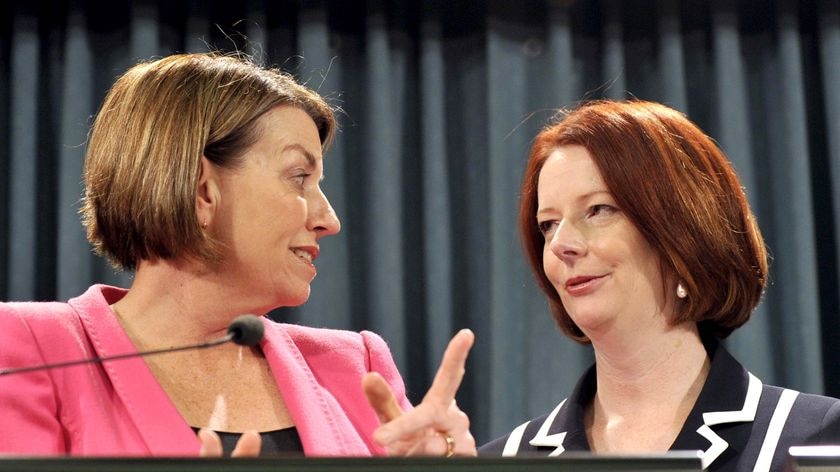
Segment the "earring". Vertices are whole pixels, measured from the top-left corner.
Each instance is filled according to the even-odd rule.
[[[203,229],[206,229],[208,225],[207,221],[205,220],[204,220],[201,225]]]
[[[678,283],[677,287],[676,288],[676,294],[678,298],[682,299],[687,297],[687,292],[685,288],[683,287],[682,283]]]

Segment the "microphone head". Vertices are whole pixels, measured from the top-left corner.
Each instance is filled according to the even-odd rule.
[[[236,344],[250,347],[259,344],[263,338],[264,334],[264,327],[262,321],[257,317],[253,315],[241,315],[234,319],[229,327],[228,332],[231,336],[231,340]]]

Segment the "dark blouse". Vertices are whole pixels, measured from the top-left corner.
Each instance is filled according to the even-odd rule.
[[[260,456],[299,456],[303,455],[303,446],[295,426],[283,429],[263,432],[259,433],[262,441],[261,445]],[[236,445],[242,433],[224,432],[217,432],[221,440],[224,456],[230,456]],[[199,428],[192,427],[193,431],[198,432]]]

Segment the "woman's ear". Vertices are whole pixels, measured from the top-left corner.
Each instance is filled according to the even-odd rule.
[[[219,204],[220,196],[218,181],[219,175],[218,168],[203,155],[200,161],[200,170],[196,193],[196,216],[201,227],[205,229],[212,224],[213,217]]]

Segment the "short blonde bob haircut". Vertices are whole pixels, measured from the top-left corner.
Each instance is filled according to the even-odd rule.
[[[202,155],[221,168],[237,169],[244,152],[260,138],[259,118],[278,105],[296,106],[306,112],[316,124],[322,146],[326,150],[334,136],[336,126],[334,112],[321,96],[298,83],[288,74],[256,65],[247,58],[216,53],[174,55],[136,65],[120,76],[108,93],[90,131],[84,169],[85,192],[81,212],[88,238],[96,252],[106,256],[115,266],[127,270],[134,270],[140,260],[191,258],[215,262],[220,256],[218,244],[202,230],[196,215],[196,195]]]
[[[537,188],[540,171],[546,160],[558,146],[581,145],[588,150],[617,204],[660,256],[664,275],[674,275],[689,294],[678,302],[674,323],[695,321],[703,336],[725,337],[746,322],[763,294],[767,278],[768,264],[764,242],[739,180],[729,161],[713,141],[682,114],[663,105],[640,101],[594,101],[564,114],[560,121],[543,129],[533,142],[521,189],[519,227],[528,261],[540,287],[547,296],[555,320],[564,333],[584,344],[589,340],[570,317],[543,269],[544,240],[536,220],[538,205]],[[564,185],[561,180],[551,185]]]

